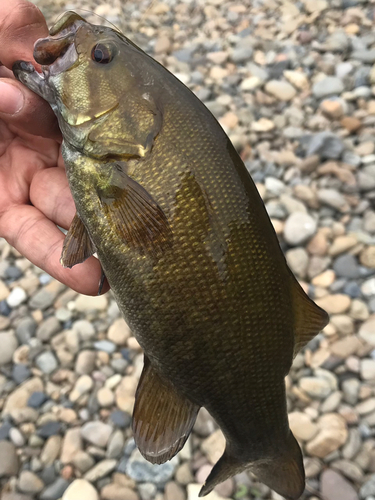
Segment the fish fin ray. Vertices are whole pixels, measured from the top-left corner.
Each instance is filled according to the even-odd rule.
[[[166,247],[170,246],[172,239],[172,232],[167,218],[163,211],[148,192],[138,183],[124,173],[123,178],[122,186],[116,186],[110,197],[104,192],[100,194],[104,210],[107,216],[112,222],[120,236],[130,247],[138,249],[142,255],[150,253],[154,255],[160,254]]]
[[[230,451],[227,448],[224,453],[212,470],[207,479],[199,494],[200,497],[206,495],[212,491],[214,487],[227,479],[245,470],[249,470],[255,474],[259,480],[281,495],[290,500],[297,500],[302,494],[305,487],[305,476],[301,450],[294,436],[290,431],[285,451],[280,453],[276,456],[268,459],[249,462],[242,461],[231,455]]]
[[[177,392],[171,384],[162,380],[145,355],[145,363],[136,394],[136,400],[133,415],[133,429],[135,442],[141,453],[151,463],[161,464],[170,459],[181,450],[188,437],[195,422],[199,407]]]
[[[76,213],[64,240],[60,261],[63,267],[67,268],[71,268],[75,265],[83,262],[94,254],[95,250],[87,231],[77,213]]]
[[[294,356],[311,340],[326,326],[329,320],[328,314],[311,299],[306,294],[298,282],[293,275],[292,291],[292,295],[294,306],[295,328],[295,337]]]

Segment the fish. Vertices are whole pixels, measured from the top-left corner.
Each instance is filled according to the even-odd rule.
[[[252,472],[259,480],[289,500],[299,499],[306,485],[300,446],[289,428],[284,380],[296,355],[328,322],[328,315],[307,296],[289,268],[259,193],[244,164],[223,129],[205,106],[181,81],[116,29],[89,23],[75,12],[69,11],[51,28],[48,37],[36,40],[33,59],[43,68],[39,73],[31,61],[17,61],[13,66],[14,75],[30,89],[49,102],[57,117],[63,137],[62,152],[69,184],[77,212],[64,240],[61,264],[69,268],[96,254],[122,313],[144,352],[144,366],[136,393],[132,427],[136,444],[144,457],[152,463],[161,464],[172,458],[184,445],[194,425],[199,409],[205,407],[222,431],[226,441],[225,451],[213,468],[201,490],[200,497],[206,495],[219,483],[245,470]]]

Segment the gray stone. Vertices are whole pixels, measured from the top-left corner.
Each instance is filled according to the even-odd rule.
[[[44,392],[40,391],[36,391],[31,394],[27,402],[27,406],[34,408],[39,408],[47,401],[48,397]]]
[[[358,496],[352,485],[337,472],[331,469],[327,469],[322,472],[321,479],[321,493],[323,497],[327,500],[358,500]]]
[[[31,317],[26,317],[21,320],[18,324],[17,328],[16,329],[16,335],[18,339],[21,344],[27,344],[31,338],[35,336],[36,328],[37,330],[37,324],[33,318]]]
[[[70,482],[59,476],[55,481],[44,489],[40,496],[40,500],[59,500],[63,495],[66,490],[70,484]]]
[[[39,326],[37,330],[36,335],[38,339],[44,342],[48,342],[54,335],[60,331],[61,331],[61,327],[60,323],[56,317],[52,316],[47,319]]]
[[[305,249],[300,247],[299,247],[288,250],[285,255],[289,266],[293,273],[298,277],[302,279],[305,278],[308,266],[309,261],[309,257]]]
[[[230,55],[231,60],[235,63],[240,63],[248,61],[252,56],[253,52],[253,48],[249,46],[250,47],[241,47],[233,49],[233,50]]]
[[[27,379],[31,377],[31,371],[26,365],[22,364],[14,364],[13,366],[12,373],[12,377],[16,384],[20,384],[27,380]]]
[[[18,346],[18,342],[16,337],[13,333],[9,332],[0,333],[0,347],[1,345],[0,354],[0,367],[9,363],[12,361],[13,355]]]
[[[366,64],[373,64],[375,61],[375,49],[371,49],[369,50],[356,50],[351,53],[351,58],[358,60]]]
[[[117,459],[104,459],[96,464],[93,468],[86,473],[84,477],[87,481],[94,482],[110,474],[115,468],[117,464]]]
[[[342,154],[344,150],[344,144],[342,140],[333,133],[324,131],[313,135],[309,141],[306,156],[309,157],[313,155],[319,155],[323,159],[339,159]]]
[[[318,199],[321,203],[333,208],[339,211],[344,212],[349,211],[349,206],[345,198],[341,193],[334,189],[319,189],[317,195],[318,193]]]
[[[29,306],[33,309],[39,309],[44,310],[53,305],[54,300],[56,295],[52,294],[48,289],[42,288],[31,298],[29,302]]]
[[[317,99],[321,99],[328,96],[335,95],[340,95],[344,90],[344,85],[340,78],[330,76],[321,80],[313,85],[312,90],[313,94]]]
[[[113,342],[106,340],[102,340],[94,343],[94,346],[97,350],[106,352],[110,354],[114,352],[116,350],[116,346]]]
[[[16,450],[14,444],[8,441],[0,441],[0,478],[3,477],[15,476],[18,472],[19,465]]]
[[[45,351],[36,358],[35,362],[38,367],[42,372],[46,374],[50,374],[55,370],[57,369],[58,365],[58,363],[55,356],[54,355],[51,351]]]
[[[343,458],[350,460],[354,458],[357,454],[361,448],[362,442],[360,434],[356,428],[351,428],[353,429],[349,429],[349,435],[347,441],[344,446],[342,450],[342,454]]]
[[[360,274],[357,259],[352,255],[348,254],[344,254],[339,256],[333,263],[333,269],[338,277],[353,279],[359,278]]]
[[[83,425],[81,429],[81,436],[87,441],[88,441],[96,446],[102,447],[106,447],[113,430],[113,427],[109,425],[99,421],[95,421],[93,422],[89,422]]]
[[[126,474],[136,481],[144,482],[148,482],[160,485],[164,484],[173,477],[176,468],[178,464],[178,457],[171,458],[173,459],[161,465],[153,465],[146,460],[140,453],[138,449],[135,449],[132,453],[126,467]]]
[[[359,494],[361,499],[366,499],[371,496],[375,496],[375,473],[369,480],[364,483],[360,489],[360,490]]]
[[[113,424],[118,427],[121,428],[125,428],[130,426],[131,422],[131,415],[123,411],[119,410],[114,410],[111,414],[110,418]]]
[[[19,490],[25,493],[33,494],[37,494],[41,492],[44,487],[44,483],[36,474],[32,472],[27,470],[23,470],[20,474],[18,482],[18,486]]]
[[[355,405],[357,403],[359,394],[360,384],[359,380],[355,378],[351,378],[343,381],[342,386],[343,393],[344,397],[344,399],[347,403],[351,405]]]
[[[43,438],[48,438],[51,436],[59,434],[62,428],[62,424],[60,422],[56,421],[51,421],[38,428],[37,433],[37,435]]]

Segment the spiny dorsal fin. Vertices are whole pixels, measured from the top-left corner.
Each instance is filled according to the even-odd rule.
[[[83,262],[94,254],[95,250],[86,229],[78,215],[76,213],[71,224],[64,241],[60,262],[64,268],[71,268],[75,265]]]
[[[183,446],[190,433],[195,422],[199,407],[177,392],[171,384],[162,380],[152,367],[147,357],[145,355],[145,363],[136,394],[136,400],[133,415],[133,431],[136,444],[143,456],[152,463],[161,464],[172,458]]]
[[[328,314],[321,308],[314,303],[306,294],[296,279],[292,275],[292,293],[295,322],[295,339],[294,356],[311,340],[326,326],[329,320]]]
[[[105,214],[110,219],[119,235],[130,247],[138,249],[142,255],[149,253],[156,255],[162,252],[165,248],[171,244],[171,231],[168,220],[161,208],[147,191],[142,186],[125,174],[116,177],[116,183],[99,192]]]

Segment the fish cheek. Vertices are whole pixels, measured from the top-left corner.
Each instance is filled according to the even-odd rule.
[[[162,125],[162,114],[154,102],[136,93],[134,97],[130,96],[120,100],[118,107],[110,112],[105,118],[105,126],[101,123],[96,123],[89,133],[85,151],[94,156],[98,157],[102,156],[118,158],[144,157],[151,151],[154,141],[160,130]]]

